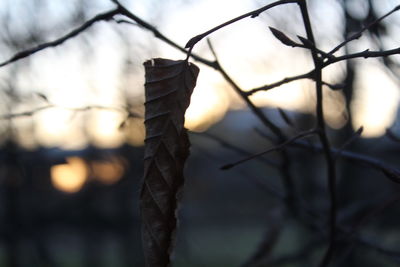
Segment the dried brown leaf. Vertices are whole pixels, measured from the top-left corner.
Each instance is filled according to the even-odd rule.
[[[167,59],[156,58],[145,62],[145,93],[146,97],[145,110],[145,119],[146,133],[144,167],[144,179],[141,192],[141,211],[143,247],[147,266],[156,267],[163,267],[170,266],[171,256],[175,241],[175,233],[177,226],[177,210],[180,192],[184,183],[183,169],[185,161],[189,154],[189,142],[187,131],[184,127],[184,114],[189,105],[191,95],[195,86],[199,70],[197,66],[186,61],[175,61]]]

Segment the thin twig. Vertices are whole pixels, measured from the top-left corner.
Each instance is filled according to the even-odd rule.
[[[346,147],[352,143],[361,136],[363,130],[363,126],[361,126],[347,141],[342,144],[340,148],[338,148],[338,152],[335,155],[335,160],[339,158],[341,154],[341,153]]]
[[[383,168],[389,171],[396,171],[397,169],[375,158],[361,154],[353,152],[343,150],[341,153],[341,157],[346,159],[367,165],[367,166],[375,168],[379,170]],[[298,216],[298,212],[294,213],[292,209],[288,209],[307,226],[317,230],[324,234],[326,229],[320,223],[322,218],[317,213],[312,210],[306,205],[301,205],[301,199],[295,197],[294,200],[297,204],[297,207],[302,211],[304,215],[308,215],[310,218],[310,220],[305,220]],[[365,246],[391,258],[395,260],[400,258],[400,251],[394,251],[383,247],[375,242],[368,240],[363,237],[359,237],[355,237],[357,243],[361,245]],[[318,152],[324,152],[322,145],[312,145],[308,143],[301,140],[297,140],[290,144],[290,145],[312,150]],[[339,225],[336,227],[342,236],[350,235],[351,231]],[[273,194],[279,200],[283,202],[281,203],[286,203],[286,200],[284,196]],[[339,153],[338,149],[331,148],[332,152],[334,155]],[[258,130],[257,131],[261,136],[265,137],[264,133]],[[396,182],[400,183],[400,179]]]
[[[282,132],[279,127],[278,127],[264,115],[260,108],[257,107],[249,98],[243,90],[239,86],[227,73],[222,67],[219,62],[218,58],[212,45],[210,41],[211,40],[208,40],[208,44],[211,51],[215,59],[216,70],[220,72],[220,73],[224,78],[232,87],[235,91],[246,103],[252,112],[259,118],[262,123],[266,126],[277,136],[281,139],[285,139],[285,135]]]
[[[40,44],[35,47],[22,51],[17,53],[9,59],[1,63],[0,64],[0,68],[7,65],[18,60],[25,58],[34,54],[44,49],[51,47],[55,47],[76,36],[84,31],[90,27],[96,22],[105,20],[109,20],[115,15],[119,14],[119,9],[112,9],[112,10],[99,14],[95,16],[91,19],[87,21],[77,28],[71,31],[62,37],[53,41]]]
[[[352,35],[341,43],[331,50],[328,54],[332,55],[337,51],[348,43],[361,37],[362,33],[378,23],[387,17],[400,9],[400,4],[393,9],[387,13],[382,16],[378,18],[374,21],[365,26],[360,30]]]
[[[302,138],[316,134],[318,132],[315,130],[311,130],[301,133],[300,133],[284,142],[278,145],[259,153],[250,156],[242,159],[230,164],[227,164],[221,167],[222,170],[224,170],[232,168],[240,164],[248,161],[252,159],[257,158],[264,155],[272,152],[281,150],[285,148],[288,145],[301,138]]]
[[[393,182],[400,184],[400,169],[390,165],[385,162],[373,157],[366,155],[354,152],[343,150],[339,151],[339,150],[335,148],[331,148],[331,153],[336,157],[340,152],[340,157],[349,160],[356,162],[361,163],[371,168],[377,169],[379,171],[383,172],[387,178],[389,178]],[[312,144],[305,142],[297,140],[290,145],[312,150],[316,152],[322,152],[324,151],[322,146],[317,144]]]
[[[365,58],[384,57],[399,54],[400,54],[400,47],[398,48],[381,51],[369,51],[369,49],[365,50],[361,52],[345,55],[336,57],[327,61],[328,62],[324,63],[324,67],[325,67],[331,64],[342,61],[357,58]]]
[[[277,1],[258,9],[244,14],[228,21],[221,24],[209,30],[190,39],[185,46],[185,48],[193,48],[198,42],[212,33],[220,29],[238,21],[248,17],[254,18],[258,16],[259,16],[259,14],[273,7],[289,3],[294,3],[300,1],[298,0],[280,0],[282,1]]]
[[[246,94],[233,80],[226,72],[219,63],[217,55],[209,39],[207,40],[210,50],[214,57],[217,68],[216,68],[221,74],[224,78],[232,87],[235,91],[246,103],[250,109],[258,118],[264,125],[270,129],[272,133],[278,137],[278,142],[284,142],[286,139],[286,137],[279,127],[278,127],[271,121],[265,116],[261,109],[258,108],[250,99]],[[286,200],[288,207],[295,212],[295,208],[294,203],[292,200],[296,193],[296,192],[292,177],[290,173],[290,164],[289,157],[286,151],[282,151],[282,167],[281,165],[282,173],[282,177],[288,197]]]
[[[32,48],[18,52],[9,59],[1,63],[0,64],[0,68],[14,62],[32,55],[44,49],[57,46],[85,31],[85,30],[91,26],[96,22],[103,20],[105,21],[110,20],[116,15],[122,15],[136,22],[138,24],[135,24],[126,20],[114,20],[118,23],[127,23],[139,26],[153,33],[155,37],[186,54],[187,53],[186,49],[176,43],[164,35],[160,32],[153,26],[147,22],[143,20],[128,10],[117,1],[111,0],[117,4],[117,8],[111,10],[97,15],[91,19],[87,21],[77,28],[62,37],[52,41],[44,43]],[[191,57],[195,60],[200,62],[210,67],[215,68],[215,62],[206,59],[195,54],[191,54]]]
[[[193,132],[189,133],[201,136],[206,137],[217,142],[222,146],[242,155],[248,156],[252,155],[252,153],[246,150],[228,142],[222,138],[219,137],[210,133],[205,132],[199,133]],[[276,167],[280,167],[280,163],[269,159],[261,158],[257,158],[262,162],[268,164],[269,166]]]
[[[114,21],[118,24],[127,24],[135,26],[141,27],[140,25],[135,22],[129,21],[131,20],[121,19],[115,19],[114,17],[113,21]]]
[[[280,129],[267,118],[259,108],[255,106],[246,94],[233,80],[225,71],[221,66],[218,61],[214,50],[211,45],[210,47],[216,59],[217,60],[211,61],[195,55],[191,53],[188,53],[191,57],[200,62],[219,71],[225,79],[246,103],[250,109],[260,120],[263,124],[270,128],[273,133],[278,136],[279,140],[283,141],[285,140],[285,136]],[[135,15],[130,12],[125,8],[116,0],[112,0],[118,7],[121,14],[126,16],[133,20],[138,24],[144,28],[152,32],[155,36],[157,38],[176,48],[182,52],[186,53],[186,50],[178,45],[170,39],[166,37],[162,34],[154,27],[148,23],[142,20]],[[290,177],[288,156],[284,150],[282,154],[283,160],[283,172],[282,172],[287,190],[287,193],[292,196],[294,195],[293,183]],[[260,8],[259,10],[254,11],[257,12],[261,12]],[[189,48],[190,51],[193,47]]]
[[[276,38],[282,43],[287,46],[289,46],[295,48],[313,49],[314,50],[319,54],[324,57],[329,58],[334,58],[334,56],[327,53],[319,49],[313,44],[307,41],[308,40],[303,37],[299,36],[298,37],[302,43],[298,43],[294,41],[287,36],[282,32],[272,27],[269,27],[269,28],[274,36]]]
[[[58,106],[54,104],[48,104],[48,105],[40,107],[37,108],[32,110],[16,113],[15,113],[0,115],[0,120],[5,120],[19,118],[30,116],[34,115],[35,114],[48,109],[55,108],[64,109],[69,111],[78,112],[87,111],[95,109],[107,110],[127,113],[130,118],[136,117],[138,118],[142,116],[138,114],[127,110],[128,109],[113,107],[109,107],[97,105],[93,105],[75,108],[69,107]]]
[[[315,79],[313,78],[314,74],[314,72],[312,69],[312,71],[299,75],[294,76],[290,77],[287,77],[279,81],[266,85],[252,89],[246,92],[246,95],[250,96],[251,95],[259,91],[265,91],[270,90],[274,88],[278,87],[284,84],[290,83],[290,82],[302,79]]]
[[[2,120],[6,120],[11,119],[22,117],[26,117],[34,115],[34,114],[47,109],[55,107],[52,105],[47,105],[42,107],[41,107],[28,111],[23,112],[15,113],[0,115],[0,119]]]
[[[186,49],[179,45],[163,34],[156,28],[154,26],[140,18],[131,12],[116,0],[110,0],[113,2],[117,5],[117,9],[119,14],[123,15],[131,19],[137,23],[138,25],[147,30],[153,33],[155,37],[161,40],[171,46],[186,54],[187,53]],[[195,60],[200,62],[210,67],[215,68],[216,68],[215,63],[215,62],[206,59],[195,54],[191,54],[190,56]]]
[[[295,81],[303,79],[308,79],[315,80],[314,73],[315,75],[315,70],[312,70],[308,72],[303,74],[289,77],[287,77],[279,81],[266,85],[260,87],[254,88],[246,92],[247,95],[250,96],[260,91],[267,91],[278,87],[285,84]],[[344,85],[340,84],[331,84],[327,82],[322,81],[323,85],[327,86],[333,90],[337,90],[344,87]],[[327,66],[324,65],[323,68]]]
[[[317,51],[310,49],[311,51],[315,69],[314,76],[315,74],[316,90],[316,111],[318,135],[324,150],[324,154],[327,165],[328,183],[328,188],[330,201],[329,224],[329,247],[319,266],[324,267],[328,265],[332,259],[333,253],[335,249],[336,231],[337,203],[336,205],[336,176],[335,163],[331,153],[331,147],[326,132],[326,128],[323,109],[322,77],[323,59],[319,57]],[[310,20],[306,0],[298,2],[302,16],[308,40],[315,45],[315,42],[312,28]]]
[[[376,57],[388,56],[398,54],[400,53],[400,48],[384,51],[368,51],[368,50],[358,53],[336,57],[331,56],[342,47],[348,43],[354,40],[359,38],[363,32],[369,29],[387,17],[400,9],[400,4],[393,9],[389,12],[364,27],[358,32],[354,34],[341,43],[323,56],[328,59],[323,63],[322,69],[332,64],[337,62],[354,58],[358,58],[363,57],[363,58]],[[307,73],[291,77],[288,77],[274,83],[249,90],[246,94],[251,95],[259,91],[266,91],[280,86],[287,83],[298,80],[303,79],[314,79],[314,70],[307,72]],[[321,54],[322,51],[316,50]],[[332,87],[325,83],[327,85],[332,88]]]
[[[361,52],[331,58],[326,61],[322,62],[321,68],[324,68],[334,63],[356,58],[368,58],[385,57],[400,54],[400,47],[398,48],[381,51],[369,51],[368,49]],[[285,84],[295,81],[303,79],[308,79],[315,80],[315,69],[302,74],[290,77],[287,77],[279,81],[266,85],[260,87],[254,88],[245,93],[249,96],[257,92],[270,90]],[[335,90],[339,89],[335,86],[325,82],[321,82],[325,85]]]

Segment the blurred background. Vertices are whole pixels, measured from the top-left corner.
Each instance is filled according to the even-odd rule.
[[[0,266],[144,266],[138,214],[138,196],[142,174],[144,127],[144,74],[142,62],[155,57],[183,59],[186,55],[158,39],[150,32],[119,14],[111,20],[98,22],[77,36],[56,47],[46,49],[26,58],[0,68]],[[316,149],[287,148],[284,156],[278,153],[259,158],[227,171],[220,170],[221,166],[273,146],[277,141],[272,132],[261,123],[218,72],[196,61],[201,71],[185,119],[192,143],[191,154],[187,163],[185,192],[180,214],[181,222],[174,266],[316,266],[326,246],[327,200],[325,162]],[[360,126],[364,127],[363,136],[345,148],[376,158],[394,166],[399,164],[400,138],[398,117],[400,56],[383,58],[350,60],[327,67],[323,72],[324,82],[343,85],[341,90],[324,89],[325,115],[333,145],[338,148],[349,139]],[[383,174],[367,166],[338,159],[339,224],[345,228],[358,230],[349,239],[343,240],[334,263],[338,266],[398,266],[400,257],[399,213],[397,185],[387,180]],[[210,36],[221,65],[245,91],[310,71],[313,65],[308,51],[284,46],[269,32],[268,25],[278,29],[294,40],[305,35],[297,5],[284,5],[270,10],[253,19],[249,18],[224,28]],[[6,61],[16,53],[59,38],[98,14],[112,9],[116,6],[110,0],[1,0],[0,5],[0,62]],[[192,37],[232,18],[272,2],[257,0],[150,0],[144,1],[120,0],[126,8],[155,27],[166,36],[182,46]],[[398,6],[397,0],[308,0],[309,10],[319,48],[328,52],[351,34]],[[315,96],[311,80],[299,80],[268,91],[252,94],[251,99],[288,137],[314,125]],[[369,50],[388,50],[400,45],[400,12],[396,12],[338,51],[338,55]],[[205,40],[194,48],[194,53],[212,61],[213,56]],[[284,175],[291,178],[293,195],[289,197]],[[357,226],[360,218],[374,211],[361,228]],[[317,141],[310,137],[309,145]]]

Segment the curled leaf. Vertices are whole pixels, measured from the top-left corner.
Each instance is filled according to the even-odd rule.
[[[189,154],[189,142],[187,131],[184,127],[184,114],[189,105],[191,95],[195,86],[199,70],[197,66],[186,61],[175,61],[167,59],[156,58],[145,62],[145,120],[146,132],[144,166],[144,179],[141,191],[140,201],[143,247],[147,266],[156,267],[163,267],[170,266],[171,256],[175,241],[175,233],[177,225],[177,217],[178,197],[184,182],[183,169],[185,161]]]

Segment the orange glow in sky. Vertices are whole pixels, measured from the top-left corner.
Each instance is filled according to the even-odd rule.
[[[65,192],[70,193],[74,193],[79,191],[83,186],[87,179],[88,172],[87,171],[87,167],[85,163],[81,158],[77,157],[71,157],[67,159],[67,164],[62,164],[56,165],[51,168],[51,180],[54,187],[59,190]]]
[[[92,173],[91,174],[94,178],[98,180],[104,184],[110,185],[115,183],[120,180],[124,172],[124,167],[120,159],[113,157],[115,158],[111,158],[106,161],[94,161],[90,163]]]
[[[121,54],[121,45],[117,42],[111,41],[120,38],[107,23],[99,23],[96,28],[101,34],[92,35],[94,45],[93,60],[86,62],[81,61],[83,50],[80,42],[72,40],[57,48],[57,54],[52,50],[46,50],[32,57],[32,65],[35,69],[34,81],[25,78],[19,85],[26,90],[37,87],[54,105],[73,107],[82,107],[86,105],[123,106],[120,93],[121,81],[120,71],[127,55]],[[213,43],[221,64],[237,83],[245,90],[274,82],[286,77],[310,71],[310,55],[299,50],[285,47],[273,37],[267,28],[269,20],[261,18],[246,19],[212,34],[210,38]],[[143,144],[143,126],[132,125],[125,130],[134,137],[127,138],[118,128],[125,115],[114,111],[90,111],[89,119],[76,122],[71,111],[60,109],[50,109],[38,113],[34,133],[40,145],[59,146],[66,148],[80,148],[87,143],[88,139],[98,146],[107,147],[116,147],[129,138],[136,145]],[[382,135],[393,122],[399,99],[399,94],[396,86],[385,73],[375,67],[365,67],[360,71],[359,78],[365,80],[357,82],[360,88],[355,94],[358,98],[352,105],[354,114],[352,123],[355,127],[364,126],[363,136],[370,137]],[[181,6],[180,12],[165,12],[164,24],[155,26],[166,35],[183,46],[190,38],[234,17],[242,14],[255,8],[255,1],[204,0]],[[229,109],[245,108],[244,102],[239,100],[219,74],[197,62],[201,70],[186,116],[186,127],[195,131],[203,131],[213,124],[221,120]],[[285,109],[303,112],[313,112],[315,108],[314,85],[307,80],[284,85],[267,92],[259,92],[250,98],[259,106],[274,108],[278,106]],[[186,55],[155,39],[148,39],[148,32],[122,26],[129,31],[135,31],[135,40],[154,41],[156,49],[142,48],[142,53],[137,53],[132,57],[140,63],[151,57],[163,57],[182,60]],[[340,128],[345,120],[344,100],[342,94],[327,92],[325,108],[327,123],[334,128]],[[133,95],[143,96],[143,70],[140,66],[132,70],[141,77],[129,82],[135,83]],[[206,41],[202,40],[192,51],[212,60]],[[283,6],[276,9],[275,15],[285,11],[287,7]],[[332,72],[332,77],[339,75],[341,70]],[[60,169],[67,173],[67,166]],[[79,181],[74,186],[79,187]],[[137,130],[131,129],[137,126]]]
[[[353,119],[353,124],[357,126],[364,126],[363,137],[377,137],[385,134],[386,128],[390,127],[396,118],[396,112],[399,104],[400,96],[398,85],[394,81],[389,78],[388,74],[384,72],[380,66],[376,64],[368,65],[363,64],[358,71],[356,96],[357,100],[352,103],[352,108],[354,112]]]

